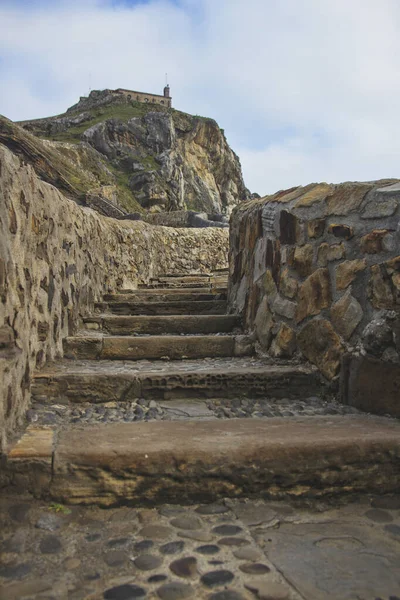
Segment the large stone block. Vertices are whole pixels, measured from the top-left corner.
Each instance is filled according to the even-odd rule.
[[[343,361],[343,366],[341,376],[341,394],[343,402],[367,412],[380,415],[390,415],[394,417],[400,417],[400,365],[389,363],[370,356],[358,357],[346,356]]]
[[[372,254],[376,254],[385,251],[385,245],[384,241],[386,236],[388,236],[391,232],[386,229],[375,229],[367,234],[361,238],[360,243],[360,248],[363,253]]]
[[[316,239],[320,238],[323,234],[325,229],[325,223],[326,223],[325,219],[321,218],[317,219],[315,219],[308,222],[307,225],[307,229],[308,237],[311,239]]]
[[[319,314],[323,309],[329,307],[331,302],[331,293],[329,272],[328,269],[320,268],[313,272],[300,287],[298,297],[298,304],[296,314],[296,320],[298,324],[308,316]]]
[[[375,308],[392,309],[397,305],[391,283],[391,279],[384,266],[382,265],[373,265],[371,268],[371,275],[368,288],[368,292],[371,303]]]
[[[335,332],[330,322],[326,320],[314,319],[303,327],[297,337],[297,341],[299,349],[308,360],[317,366],[322,373],[326,378],[331,379],[338,373],[340,366],[340,362],[343,349],[339,336]]]
[[[296,303],[284,298],[278,294],[275,297],[271,305],[271,308],[274,314],[285,317],[288,319],[293,319],[295,315],[296,309]]]
[[[312,244],[305,244],[307,245],[297,247],[295,248],[293,260],[293,266],[299,274],[300,276],[305,277],[311,273],[313,260],[314,250]]]
[[[280,292],[285,296],[291,299],[295,298],[298,288],[298,284],[297,280],[290,276],[288,269],[284,269],[281,274],[280,283]]]
[[[268,349],[271,342],[272,334],[272,330],[274,323],[273,317],[271,311],[269,310],[267,297],[265,296],[262,300],[260,304],[256,315],[254,324],[257,337],[259,341],[263,348]]]
[[[296,349],[296,334],[294,330],[290,327],[284,323],[281,323],[278,332],[271,345],[270,352],[271,355],[278,358],[287,358],[291,357],[294,353]]]
[[[335,329],[345,340],[349,339],[362,319],[363,315],[363,311],[361,306],[357,300],[351,295],[350,291],[347,291],[342,298],[331,307],[331,318]]]
[[[322,243],[318,249],[317,262],[318,266],[325,266],[331,261],[340,260],[346,257],[346,249],[344,243],[330,245],[326,243]]]
[[[347,288],[353,281],[356,277],[357,273],[366,269],[367,264],[365,259],[355,259],[357,260],[345,261],[336,266],[335,270],[336,284],[336,290],[343,290]]]
[[[372,188],[372,184],[366,184],[353,183],[349,184],[344,184],[337,186],[335,190],[327,199],[327,210],[328,214],[337,215],[346,215],[358,209],[368,191]]]

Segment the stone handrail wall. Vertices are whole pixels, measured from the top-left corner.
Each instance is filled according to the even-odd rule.
[[[230,311],[242,314],[247,328],[255,332],[262,349],[274,357],[288,358],[298,354],[315,363],[328,380],[336,377],[347,358],[366,356],[393,366],[397,383],[400,387],[400,332],[399,321],[400,299],[400,183],[390,180],[369,183],[348,183],[339,185],[317,184],[285,191],[265,198],[250,201],[238,206],[231,217],[230,264],[231,283],[229,293]],[[397,402],[400,411],[400,398]]]
[[[220,229],[178,229],[153,226],[143,222],[122,221],[104,217],[89,208],[82,207],[64,197],[55,187],[38,179],[32,167],[25,165],[5,147],[0,144],[0,435],[1,449],[5,447],[7,435],[15,429],[29,405],[31,375],[46,362],[62,355],[62,339],[76,329],[80,320],[106,292],[122,288],[133,288],[161,274],[205,272],[227,267],[228,232]]]

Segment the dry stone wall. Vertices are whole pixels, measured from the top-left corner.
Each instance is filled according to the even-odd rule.
[[[62,355],[62,339],[76,329],[82,316],[87,314],[104,293],[121,288],[135,288],[138,284],[148,282],[151,277],[167,273],[207,272],[227,266],[228,232],[220,229],[176,229],[153,226],[143,222],[121,221],[104,217],[90,209],[81,207],[64,197],[55,187],[39,180],[33,168],[25,165],[5,147],[0,144],[0,428],[1,448],[5,447],[7,434],[14,431],[29,405],[31,375],[46,362]]]
[[[400,182],[388,180],[369,183],[347,183],[339,185],[316,184],[284,191],[268,197],[247,202],[237,207],[231,217],[230,268],[231,282],[229,295],[230,311],[242,314],[247,328],[254,331],[262,349],[277,358],[289,358],[299,353],[318,367],[325,377],[332,380],[342,371],[342,393],[345,401],[354,401],[354,395],[359,395],[358,404],[369,410],[376,409],[372,396],[366,404],[360,399],[368,390],[366,361],[385,366],[385,380],[390,382],[386,395],[386,405],[376,412],[400,412]],[[363,375],[362,392],[358,390],[361,371]]]

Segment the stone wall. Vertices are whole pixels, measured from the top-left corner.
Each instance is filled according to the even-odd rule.
[[[342,367],[342,393],[345,401],[353,402],[360,379],[354,376],[354,369],[364,372],[363,389],[367,388],[364,365],[366,360],[381,363],[392,372],[390,412],[400,411],[400,330],[399,325],[400,291],[400,183],[391,180],[368,183],[348,183],[339,185],[315,184],[281,192],[265,198],[253,200],[238,206],[231,217],[230,264],[231,283],[229,294],[230,311],[242,314],[248,329],[256,333],[261,349],[278,358],[289,358],[297,354],[317,365],[327,379],[334,379]],[[369,409],[374,402],[370,398]]]
[[[103,217],[89,208],[84,208],[67,199],[54,187],[38,179],[32,167],[25,165],[5,147],[0,144],[0,434],[1,448],[5,446],[7,434],[14,430],[29,404],[31,374],[46,362],[62,355],[62,339],[76,329],[81,316],[87,314],[104,293],[119,288],[133,288],[155,276],[167,273],[207,272],[227,266],[228,232],[220,229],[176,229],[153,226],[143,222],[121,221]]]

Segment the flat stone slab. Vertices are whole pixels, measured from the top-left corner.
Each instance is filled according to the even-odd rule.
[[[98,503],[106,506],[122,502],[158,504],[167,501],[173,502],[212,501],[220,498],[259,494],[267,497],[332,495],[336,493],[365,491],[382,493],[400,490],[400,424],[396,421],[378,417],[348,416],[283,419],[253,421],[242,419],[223,421],[156,422],[67,428],[60,433],[54,456],[51,494],[54,498],[72,503]]]
[[[67,358],[84,359],[140,359],[158,359],[162,358],[177,359],[215,357],[251,354],[253,349],[249,344],[243,351],[237,346],[235,337],[227,335],[172,336],[158,336],[154,335],[149,337],[129,336],[85,336],[69,337],[64,340],[64,353]]]
[[[114,314],[129,315],[170,315],[199,314],[216,315],[225,314],[227,310],[226,300],[192,300],[188,301],[168,300],[161,302],[149,302],[143,301],[141,302],[125,300],[121,301],[100,302],[95,304],[95,308],[103,312],[109,312]]]
[[[89,317],[84,319],[84,325],[91,329],[95,328],[109,333],[115,335],[132,335],[133,333],[140,334],[156,335],[169,334],[203,334],[226,333],[241,325],[241,319],[234,315],[185,315],[163,316],[145,316],[101,315],[96,317]]]
[[[222,358],[176,361],[172,362],[166,361],[77,361],[64,360],[48,366],[40,372],[35,373],[32,388],[33,399],[46,403],[65,402],[93,402],[126,401],[141,398],[165,399],[195,397],[236,397],[241,395],[249,397],[301,398],[320,394],[325,386],[316,369],[299,365],[291,365],[277,366],[253,357],[231,358]]]

